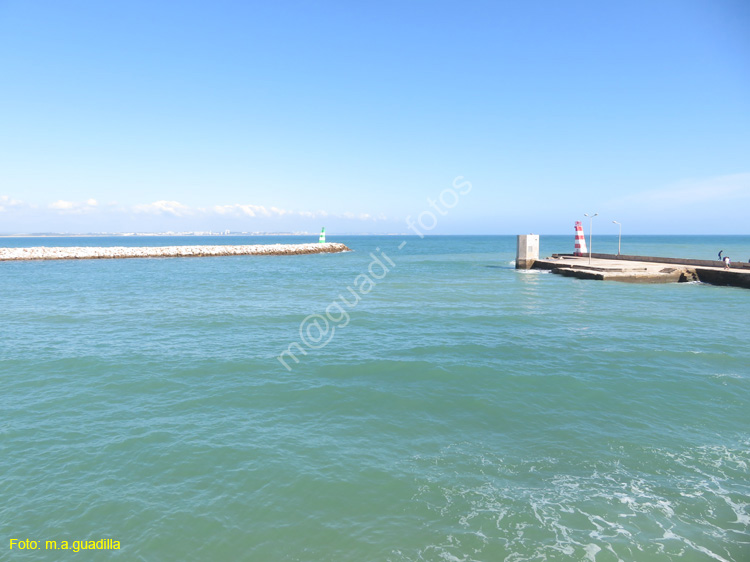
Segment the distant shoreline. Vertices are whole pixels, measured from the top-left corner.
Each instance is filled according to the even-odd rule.
[[[43,233],[21,234],[0,234],[0,238],[47,238],[106,237],[125,237],[129,238],[146,237],[210,237],[264,236],[318,236],[319,233],[311,233],[307,232],[295,233],[250,233],[242,232],[225,234],[219,233],[189,232],[182,233]]]
[[[0,238],[104,238],[109,237],[134,238],[157,237],[213,237],[220,238],[243,237],[268,237],[285,236],[296,237],[308,236],[318,238],[319,232],[250,232],[232,232],[228,234],[200,232],[183,232],[179,233],[58,233],[7,234],[0,234]],[[336,233],[343,236],[415,236],[414,234],[402,233],[392,233],[378,234],[366,233],[362,234],[344,233]],[[437,236],[455,236],[451,235],[434,235]]]
[[[184,233],[80,233],[73,234],[65,233],[1,234],[0,239],[29,238],[134,238],[160,237],[167,238],[206,237],[226,238],[249,237],[299,237],[308,236],[318,238],[319,232],[307,232],[291,233],[287,232],[271,233],[254,233],[241,232],[226,234],[216,233],[186,232]],[[628,234],[627,238],[662,237],[743,237],[750,236],[750,233],[744,234],[726,234],[722,233],[700,234]],[[515,237],[517,234],[431,234],[425,233],[424,238],[452,237],[457,236],[488,237]],[[338,232],[336,236],[370,236],[374,237],[401,236],[415,238],[419,236],[412,233],[385,233],[381,234],[367,233],[354,233]],[[539,232],[543,236],[568,236],[573,238],[573,233],[549,233]],[[606,233],[602,234],[595,234],[595,238],[602,237],[618,237],[616,233]],[[627,237],[623,234],[623,240]]]

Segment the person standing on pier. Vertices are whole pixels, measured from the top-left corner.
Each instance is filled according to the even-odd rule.
[[[725,269],[729,269],[731,264],[731,261],[729,257],[727,256],[726,255],[723,259],[724,263],[724,267]]]

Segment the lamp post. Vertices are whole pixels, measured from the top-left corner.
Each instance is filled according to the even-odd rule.
[[[621,253],[621,239],[622,227],[621,223],[613,219],[613,223],[618,225],[619,226],[618,245],[618,257]]]
[[[593,215],[585,214],[583,215],[590,218],[590,230],[589,253],[589,265],[591,265],[592,248],[593,232],[593,218],[599,215],[597,214],[599,213],[594,213]]]

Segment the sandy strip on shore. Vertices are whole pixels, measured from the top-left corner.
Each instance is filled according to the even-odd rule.
[[[351,251],[346,245],[339,243],[311,243],[307,244],[238,245],[215,245],[148,247],[43,247],[17,248],[0,248],[0,261],[23,260],[89,259],[148,258],[224,256],[247,255],[291,255],[346,252]]]

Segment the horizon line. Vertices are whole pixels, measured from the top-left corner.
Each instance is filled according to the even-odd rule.
[[[31,233],[0,233],[0,238],[91,237],[228,237],[290,236],[318,236],[320,232],[231,232],[195,231],[173,232],[53,232]],[[496,233],[491,234],[483,233],[425,234],[421,236],[413,233],[361,233],[345,232],[334,234],[327,232],[326,236],[402,236],[423,238],[430,237],[463,236],[518,236],[522,234]],[[750,233],[743,234],[717,233],[630,233],[621,235],[623,237],[648,236],[750,236]],[[538,233],[539,236],[574,236],[573,232],[567,233]],[[599,237],[618,237],[618,233],[603,233],[595,235]]]

